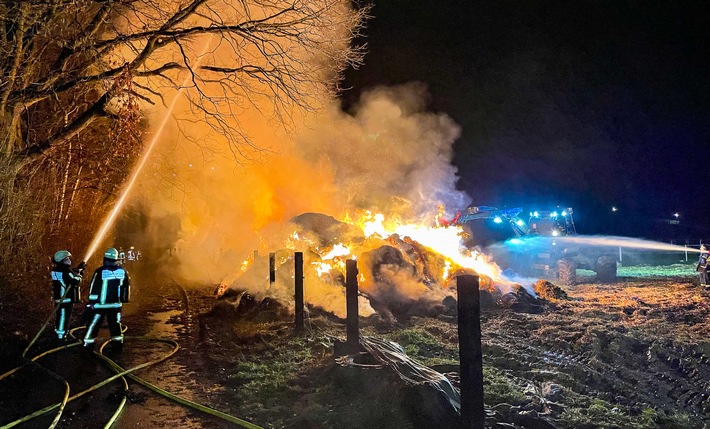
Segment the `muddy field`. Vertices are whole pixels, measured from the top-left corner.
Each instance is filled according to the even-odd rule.
[[[619,283],[597,285],[592,277],[579,277],[583,283],[565,289],[570,299],[544,301],[543,313],[523,313],[500,307],[485,308],[482,315],[484,355],[485,399],[489,428],[710,428],[710,293],[695,284],[689,265],[621,269]],[[182,348],[168,360],[137,372],[139,376],[171,392],[266,428],[404,428],[445,427],[431,423],[437,417],[436,395],[432,390],[409,386],[387,368],[344,367],[335,362],[332,349],[345,334],[345,326],[334,318],[311,311],[305,335],[295,335],[289,321],[276,320],[273,313],[248,318],[215,299],[213,285],[190,285],[154,280],[136,268],[136,300],[127,306],[124,321],[129,328],[123,353],[111,356],[126,369],[169,353],[171,346],[144,337],[173,338]],[[239,425],[175,403],[129,380],[127,394],[119,380],[67,404],[58,428],[102,428],[125,395],[127,404],[115,428],[225,428]],[[362,335],[397,341],[410,357],[440,372],[457,385],[458,342],[455,318],[442,316],[435,318],[415,317],[394,322],[373,318],[361,321]],[[0,426],[60,400],[63,392],[58,382],[39,369],[27,369],[0,381]],[[41,359],[42,363],[67,379],[73,395],[113,373],[101,361],[72,347]],[[18,364],[11,352],[20,349],[30,333],[8,339],[1,372]],[[49,427],[55,412],[16,427]],[[48,335],[43,337],[32,355],[53,345]]]

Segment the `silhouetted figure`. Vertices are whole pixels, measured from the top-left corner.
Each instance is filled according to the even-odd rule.
[[[698,263],[695,270],[699,273],[700,283],[701,287],[710,287],[710,283],[708,281],[708,261],[710,254],[703,243],[700,247],[700,254]]]

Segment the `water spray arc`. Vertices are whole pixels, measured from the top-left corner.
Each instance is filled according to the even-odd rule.
[[[555,238],[555,241],[561,242],[597,246],[604,246],[630,248],[651,250],[701,253],[701,250],[695,248],[647,240],[624,237],[608,236],[566,236]]]
[[[563,236],[559,237],[539,236],[527,237],[522,240],[517,238],[506,240],[504,246],[511,248],[516,248],[524,243],[527,249],[548,249],[550,245],[573,246],[586,246],[604,248],[623,248],[656,251],[685,252],[683,253],[702,253],[701,249],[692,247],[634,238],[614,236]]]
[[[104,221],[91,243],[82,261],[88,261],[93,255],[106,234],[114,222],[118,214],[124,205],[138,177],[146,164],[149,157],[156,145],[165,128],[180,97],[187,90],[186,86],[193,78],[191,71],[185,78],[172,101],[165,112],[154,135],[137,165],[135,167],[118,200],[109,214]],[[197,67],[206,53],[210,45],[212,38],[208,38],[193,67]]]

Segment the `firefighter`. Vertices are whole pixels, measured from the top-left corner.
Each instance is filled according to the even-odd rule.
[[[125,263],[126,259],[126,255],[122,247],[119,247],[118,254],[118,264],[122,266]]]
[[[130,246],[130,248],[126,254],[126,260],[129,261],[135,261],[136,259],[136,252],[135,254],[134,246]]]
[[[80,298],[80,285],[83,273],[86,263],[82,262],[74,269],[71,268],[71,253],[66,250],[59,250],[54,254],[53,259],[54,266],[51,272],[51,277],[53,285],[53,297],[55,302],[58,307],[56,312],[55,331],[60,340],[67,339],[66,335],[74,304],[79,302]]]
[[[700,248],[700,252],[699,260],[696,266],[696,270],[699,274],[700,284],[703,287],[710,287],[710,283],[708,277],[708,261],[710,254],[707,249],[705,244],[701,244]]]
[[[123,336],[121,328],[121,314],[122,304],[129,302],[130,292],[130,281],[128,273],[119,264],[119,252],[114,248],[108,248],[104,254],[103,265],[95,270],[90,284],[88,309],[91,313],[87,319],[87,324],[84,345],[86,349],[92,350],[104,317],[106,318],[111,338],[112,345],[119,350],[123,347]]]

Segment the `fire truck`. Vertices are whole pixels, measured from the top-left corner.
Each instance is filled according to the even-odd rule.
[[[508,224],[515,236],[505,241],[505,246],[495,246],[494,256],[519,275],[530,276],[555,280],[564,285],[576,284],[576,272],[577,268],[595,271],[597,281],[605,283],[614,282],[617,277],[617,261],[614,253],[610,252],[608,248],[593,246],[582,247],[565,237],[577,236],[572,208],[530,212],[526,221],[521,217],[522,207],[503,209],[487,206],[472,206],[456,215],[454,219],[448,223],[461,225],[466,224],[471,225],[483,220],[484,225],[491,220],[496,224]]]

